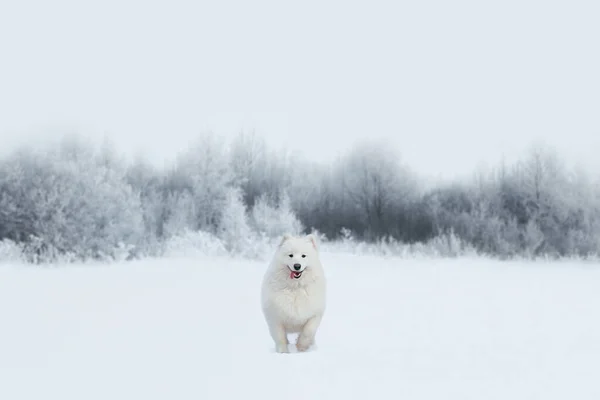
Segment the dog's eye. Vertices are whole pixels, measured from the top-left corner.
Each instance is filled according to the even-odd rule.
[[[293,256],[293,254],[289,254],[289,257],[292,258]]]
[[[303,258],[305,258],[307,256],[303,254],[302,257]]]

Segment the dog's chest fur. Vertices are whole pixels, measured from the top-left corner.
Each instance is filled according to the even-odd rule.
[[[272,313],[276,315],[278,320],[285,325],[288,331],[297,331],[311,318],[316,315],[322,314],[324,310],[325,298],[323,283],[319,280],[306,285],[301,285],[282,288],[270,292],[265,305],[269,314]]]

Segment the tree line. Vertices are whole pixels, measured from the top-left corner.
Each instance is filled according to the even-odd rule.
[[[241,133],[229,142],[211,133],[201,135],[167,167],[160,168],[140,158],[127,162],[110,143],[97,147],[77,136],[65,137],[51,145],[18,149],[0,161],[0,240],[21,244],[27,254],[46,255],[71,254],[74,259],[110,258],[125,252],[129,258],[160,254],[164,242],[185,232],[202,231],[220,238],[230,252],[243,252],[257,236],[273,238],[286,232],[296,233],[316,231],[332,241],[350,232],[358,241],[373,242],[389,239],[404,243],[421,243],[451,233],[483,254],[504,258],[519,256],[546,256],[555,257],[596,255],[600,249],[600,192],[597,177],[565,165],[555,150],[541,145],[533,146],[524,158],[509,165],[503,163],[488,171],[474,171],[473,179],[431,186],[401,161],[401,154],[386,142],[362,141],[338,158],[326,162],[292,159],[283,151],[270,148],[262,137],[253,133]]]

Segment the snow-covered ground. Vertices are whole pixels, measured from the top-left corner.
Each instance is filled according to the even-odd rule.
[[[504,263],[481,260],[402,260],[362,256],[323,254],[329,284],[327,313],[317,337],[318,347],[309,353],[275,354],[259,306],[259,292],[264,264],[250,261],[232,261],[220,258],[170,259],[101,266],[66,266],[58,268],[0,266],[0,400],[35,399],[127,399],[315,399],[503,399],[600,399],[600,265],[578,263]]]

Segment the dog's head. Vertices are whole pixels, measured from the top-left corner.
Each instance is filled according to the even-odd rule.
[[[281,240],[277,253],[278,255],[278,261],[280,265],[289,269],[289,275],[291,279],[300,279],[307,268],[309,268],[319,262],[318,257],[317,241],[315,236],[311,234],[303,237],[295,237],[286,233]]]

